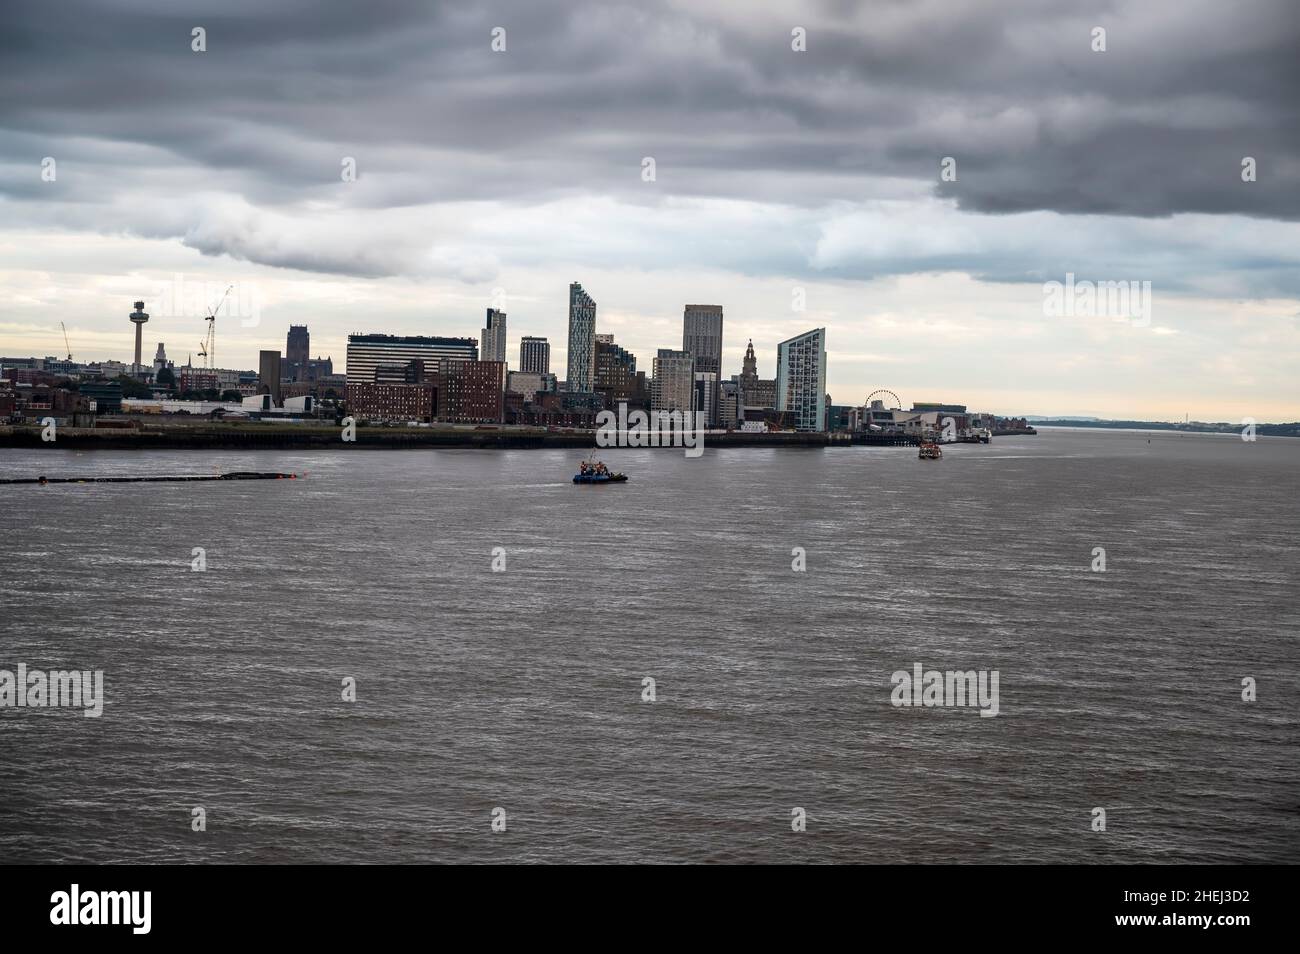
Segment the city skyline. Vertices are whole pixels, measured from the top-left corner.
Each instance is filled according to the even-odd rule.
[[[1250,14],[1207,3],[1118,3],[1090,22],[1066,2],[1014,3],[1014,27],[1003,31],[977,4],[949,4],[936,37],[932,13],[852,4],[809,6],[792,15],[776,5],[720,3],[699,11],[666,1],[640,5],[633,31],[614,13],[580,3],[558,17],[512,2],[458,16],[397,3],[379,16],[355,10],[305,29],[295,12],[240,5],[212,29],[202,53],[153,0],[129,7],[82,0],[58,30],[22,6],[13,13],[0,80],[15,90],[0,147],[1,352],[61,355],[64,321],[74,354],[130,359],[130,329],[121,327],[119,303],[142,299],[177,275],[218,288],[234,282],[259,289],[261,322],[219,321],[222,365],[255,367],[259,351],[280,346],[285,326],[310,324],[319,354],[341,354],[362,310],[366,329],[439,336],[477,336],[485,306],[510,313],[509,361],[517,366],[518,331],[551,339],[557,369],[567,361],[565,282],[576,275],[601,303],[598,328],[644,359],[680,339],[680,310],[686,302],[720,302],[738,336],[723,343],[723,378],[738,368],[748,336],[765,356],[792,335],[823,326],[832,345],[827,388],[837,401],[855,402],[876,386],[1013,411],[1113,417],[1290,420],[1300,418],[1293,368],[1300,350],[1300,173],[1295,166],[1294,57],[1300,24],[1281,0],[1250,3]],[[1072,280],[1147,285],[1150,311],[1138,322],[1082,313],[1052,314],[1045,285]],[[150,335],[181,358],[204,337],[201,308],[174,319],[147,305]],[[371,78],[342,97],[325,96],[340,62]],[[148,93],[118,86],[120,62],[136,63]],[[491,31],[503,23],[510,41],[494,51]],[[61,63],[75,63],[80,82],[67,86]],[[282,97],[262,96],[268,69]]]
[[[410,337],[429,338],[435,340],[464,342],[479,350],[479,360],[491,360],[482,349],[483,333],[498,330],[485,328],[472,335],[431,334],[427,332],[395,331],[390,329],[361,332],[354,330],[343,335],[341,351],[345,356],[351,348],[350,341],[357,336],[400,339]],[[1044,411],[1040,408],[1016,406],[994,408],[998,413],[1010,416],[1028,415],[1045,419],[1068,418],[1110,420],[1147,420],[1177,422],[1178,414],[1167,417],[1146,417],[1130,413],[1094,414],[1075,411],[1061,412]],[[754,349],[754,337],[742,333],[746,343],[744,347],[723,337],[721,379],[715,382],[715,388],[743,372]],[[514,337],[515,344],[505,343],[506,362],[513,370],[524,370],[521,353],[524,342],[536,342],[545,348],[545,354],[549,361],[550,343],[546,335],[527,334],[520,330]],[[939,396],[942,401],[979,404],[979,397],[966,401],[969,392],[954,393],[948,385],[941,385],[937,388],[921,388],[922,396],[909,398],[905,403],[926,403],[928,398]],[[300,333],[306,338],[307,326],[290,324],[288,328],[288,344],[282,344],[282,359],[287,370],[294,366],[289,356],[295,334]],[[717,309],[719,319],[723,309],[722,305],[701,306],[688,304],[683,306],[684,316],[678,319],[679,333],[685,338],[694,310],[702,308]],[[253,370],[260,369],[267,353],[275,349],[259,348],[246,368],[237,362],[223,362],[225,369]],[[168,362],[180,370],[188,367],[202,374],[204,367],[201,350],[197,356],[192,351],[186,355],[186,364],[181,364],[180,358]],[[62,349],[55,349],[59,354],[41,354],[35,351],[28,355],[21,355],[16,351],[6,354],[5,349],[0,346],[0,355],[12,358],[28,357],[45,358],[61,361]],[[506,313],[493,308],[487,308],[488,323],[499,322],[501,337],[505,338]],[[593,362],[595,347],[601,339],[613,340],[616,336],[611,333],[599,331],[599,321],[594,321],[589,333],[593,344]],[[848,394],[841,400],[827,385],[826,391],[836,404],[857,406],[863,403],[861,397]],[[773,367],[779,375],[781,366],[781,347],[788,341],[778,341],[772,348]],[[1185,420],[1206,421],[1220,421],[1223,416],[1199,415],[1186,410],[1181,417]],[[116,355],[82,355],[76,360],[92,362],[119,361]],[[580,283],[573,282],[568,289],[571,302],[574,287],[595,307],[595,303]],[[1273,423],[1288,423],[1300,417],[1300,410],[1292,417],[1279,416],[1267,419]],[[830,369],[835,367],[835,351],[828,349],[825,353],[826,364]],[[643,358],[648,365],[661,348],[649,348]],[[819,328],[795,334],[793,338],[801,338],[816,331],[824,336],[826,328]],[[871,391],[889,385],[888,381],[876,381],[871,387]],[[133,338],[138,325],[134,320],[133,314],[127,317],[132,319],[132,331],[127,334]],[[164,347],[165,341],[160,339],[156,344],[159,351]],[[274,343],[274,338],[260,338],[256,340]],[[361,371],[373,373],[373,368],[367,365]],[[767,361],[758,361],[760,369],[768,365]],[[127,354],[125,365],[129,368],[131,355]],[[561,356],[567,355],[565,349],[556,349]],[[626,342],[619,340],[620,350],[626,346]],[[904,386],[889,390],[912,390]],[[733,362],[728,359],[730,355],[739,355]],[[494,344],[500,346],[500,340],[493,337]],[[634,355],[636,351],[632,347],[625,348]],[[346,373],[346,356],[344,367],[340,373]],[[286,337],[281,335],[280,341],[285,343]],[[313,364],[319,359],[310,359]]]

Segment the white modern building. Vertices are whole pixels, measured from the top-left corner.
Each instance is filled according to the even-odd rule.
[[[818,328],[782,342],[778,346],[778,360],[776,382],[776,411],[792,415],[796,431],[825,431],[827,411],[826,402],[826,353],[825,328]]]

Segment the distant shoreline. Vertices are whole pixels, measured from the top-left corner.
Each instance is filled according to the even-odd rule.
[[[84,450],[191,449],[248,450],[301,450],[358,447],[376,449],[507,449],[568,448],[592,449],[596,444],[596,431],[550,431],[538,428],[425,428],[368,426],[355,428],[356,441],[342,441],[342,428],[334,425],[218,424],[146,425],[136,428],[57,428],[54,442],[43,442],[41,427],[0,427],[0,447],[37,449],[55,447]],[[817,433],[730,433],[705,433],[702,438],[704,447],[837,447],[851,444],[847,437]],[[682,450],[678,447],[663,446],[664,450]]]
[[[1247,425],[1211,424],[1182,424],[1162,422],[1109,421],[1033,420],[1033,426],[1054,429],[1105,430],[1137,431],[1167,433],[1190,433],[1240,435]],[[1300,437],[1300,423],[1268,424],[1255,424],[1255,433],[1259,436],[1282,437]]]

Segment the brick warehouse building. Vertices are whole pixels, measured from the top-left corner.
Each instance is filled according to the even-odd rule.
[[[432,422],[437,409],[437,390],[433,383],[349,383],[346,387],[346,405],[349,414],[358,418],[367,419]]]
[[[410,362],[403,370],[407,380],[395,379],[370,383],[349,381],[346,387],[347,412],[357,417],[390,420],[439,421],[453,423],[504,423],[505,414],[506,362],[445,359],[439,361],[437,374],[428,377],[419,361]]]
[[[443,358],[440,362],[436,380],[437,394],[436,418],[440,421],[458,423],[502,423],[504,419],[504,396],[506,385],[506,363],[498,361],[481,361]]]

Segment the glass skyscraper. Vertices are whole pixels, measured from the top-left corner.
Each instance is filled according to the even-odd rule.
[[[567,368],[568,390],[572,392],[592,392],[594,388],[595,329],[596,303],[583,289],[580,283],[574,282],[570,286]]]

